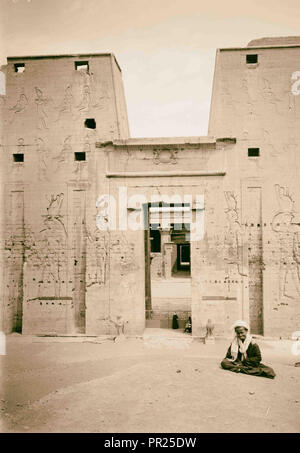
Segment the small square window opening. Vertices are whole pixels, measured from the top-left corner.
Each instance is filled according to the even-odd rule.
[[[75,161],[85,161],[86,159],[86,153],[84,152],[76,152],[75,151],[74,156]]]
[[[13,158],[14,162],[24,162],[24,154],[19,153],[17,154],[13,154]]]
[[[89,71],[89,65],[88,61],[75,61],[75,69],[78,71],[83,71],[88,73]]]
[[[18,63],[14,64],[14,69],[16,73],[23,73],[25,70],[25,64],[23,63]]]
[[[260,149],[258,148],[248,148],[248,157],[259,157],[260,153]]]
[[[86,119],[84,124],[86,128],[92,129],[96,129],[96,122],[94,118],[90,118]]]
[[[246,57],[246,63],[249,64],[254,64],[258,62],[258,55],[256,54],[247,54]]]

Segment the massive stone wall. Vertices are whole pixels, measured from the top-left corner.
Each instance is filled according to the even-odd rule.
[[[6,171],[6,162],[5,155],[3,151],[4,135],[4,130],[3,125],[5,102],[6,84],[6,80],[5,73],[0,70],[0,204],[1,214],[4,210],[4,183]],[[0,331],[4,331],[4,287],[3,270],[5,266],[4,255],[4,238],[5,218],[3,214],[0,217],[0,270],[1,268],[0,277]]]
[[[291,43],[285,47],[276,42],[276,47],[253,47],[238,49],[221,49],[217,51],[214,84],[209,130],[209,135],[231,135],[237,138],[238,155],[232,168],[227,190],[231,190],[235,180],[240,182],[236,192],[241,215],[240,222],[248,248],[249,272],[249,296],[251,325],[255,332],[267,335],[289,335],[299,327],[300,317],[299,223],[300,195],[299,177],[300,161],[299,147],[300,139],[300,92],[299,88],[300,70],[299,62],[300,47]],[[248,148],[260,148],[259,157],[248,157]],[[247,63],[247,55],[257,55],[257,63]]]
[[[47,328],[47,310],[39,310],[44,321],[39,324],[33,314],[33,306],[46,307],[54,313],[49,315],[49,329],[54,332],[50,320],[55,318],[55,309],[61,310],[62,301],[68,300],[73,326],[68,321],[68,330],[84,334],[86,327],[86,304],[85,300],[87,280],[86,263],[90,239],[89,232],[95,224],[95,196],[97,175],[95,151],[95,142],[129,137],[125,100],[120,95],[123,91],[119,68],[112,54],[60,57],[9,58],[7,66],[2,69],[6,75],[6,95],[4,99],[2,154],[6,176],[4,185],[6,222],[3,236],[6,261],[4,272],[4,305],[5,331],[18,330],[27,333],[44,333]],[[104,171],[103,162],[100,162],[100,173]],[[79,65],[88,62],[88,69]],[[16,72],[21,65],[23,72]]]
[[[6,94],[0,94],[2,115],[1,158],[3,203],[2,243],[1,249],[4,253],[2,305],[0,318],[5,332],[115,334],[117,319],[123,319],[126,334],[141,334],[145,326],[145,300],[149,286],[147,270],[149,266],[147,255],[148,239],[144,229],[135,229],[131,226],[138,217],[144,226],[144,206],[151,201],[168,202],[173,197],[189,197],[192,219],[198,219],[203,228],[198,235],[191,235],[191,291],[188,298],[175,300],[172,310],[184,302],[184,309],[193,315],[193,335],[204,335],[207,318],[213,319],[218,334],[227,333],[234,320],[240,317],[250,322],[253,333],[287,336],[299,328],[300,316],[300,194],[298,180],[299,168],[300,70],[298,66],[300,47],[294,46],[268,48],[252,46],[244,49],[222,49],[217,52],[216,66],[208,137],[145,139],[130,139],[120,68],[111,54],[77,56],[10,58],[3,72],[6,76]],[[247,155],[250,149],[260,149],[257,157]],[[115,224],[110,217],[110,208],[116,208]],[[85,153],[85,160],[75,160],[75,153]],[[170,306],[171,298],[166,298],[158,303]],[[88,61],[88,70],[75,68]],[[250,53],[252,64],[246,61]],[[253,63],[253,54],[259,59]]]

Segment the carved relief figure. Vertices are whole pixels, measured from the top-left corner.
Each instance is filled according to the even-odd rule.
[[[25,148],[24,140],[23,138],[19,138],[18,141],[18,152],[23,153],[24,153],[24,146]]]
[[[56,195],[51,194],[50,200],[49,198],[48,200],[49,204],[47,208],[47,215],[43,217],[45,217],[44,224],[46,228],[40,232],[45,231],[48,229],[52,229],[54,224],[58,222],[61,226],[66,236],[67,236],[67,232],[60,213],[62,205],[64,199],[64,195],[65,194],[61,193]]]
[[[108,240],[104,232],[95,229],[94,233],[92,235],[87,229],[88,248],[90,253],[92,257],[90,268],[87,277],[87,288],[95,284],[103,285],[106,283],[108,270]]]
[[[58,116],[56,122],[60,120],[62,115],[67,114],[72,114],[73,106],[73,99],[72,90],[70,85],[68,85],[65,90],[63,99],[60,105],[57,107],[59,111]]]
[[[48,129],[47,122],[47,118],[48,116],[43,107],[47,104],[48,100],[48,99],[44,97],[42,90],[41,90],[37,87],[35,87],[35,91],[36,95],[35,101],[37,108],[38,128],[41,129]]]
[[[22,113],[24,112],[28,104],[28,100],[23,90],[22,90],[20,94],[16,104],[12,107],[10,108],[15,114]]]
[[[271,156],[276,157],[280,155],[281,147],[279,148],[275,147],[272,141],[269,130],[263,129],[263,139],[265,143],[265,147],[268,147]]]
[[[73,173],[77,174],[76,175],[76,180],[77,182],[80,181],[83,176],[82,177],[82,172],[85,170],[86,166],[86,161],[74,161],[74,168]]]
[[[62,215],[61,214],[61,210],[65,194],[61,193],[56,195],[51,194],[50,199],[48,199],[48,205],[46,209],[47,213],[44,217],[44,227],[40,232],[40,253],[42,257],[41,274],[41,283],[39,286],[39,294],[44,286],[40,285],[45,282],[53,282],[54,296],[59,298],[61,290],[61,269],[66,265],[66,259],[65,255],[67,234]]]
[[[37,240],[34,233],[29,229],[27,228],[25,232],[25,260],[26,262],[31,264],[31,266],[35,267],[39,267],[42,263],[42,258],[40,254]]]
[[[40,248],[42,259],[41,280],[39,286],[39,292],[38,296],[42,296],[43,287],[43,283],[52,282],[55,297],[59,297],[61,292],[61,280],[62,282],[61,270],[65,265],[65,258],[63,252],[65,249],[65,236],[63,231],[58,225],[54,225],[48,228],[48,231],[44,230],[41,231],[44,237],[40,242]]]
[[[225,112],[231,112],[231,115],[235,116],[236,114],[237,106],[238,104],[234,98],[232,92],[230,92],[228,81],[226,79],[222,78],[220,84],[221,82],[221,94],[222,104]],[[231,122],[228,126],[228,134],[233,134]]]
[[[62,285],[64,282],[64,270],[67,264],[66,247],[67,234],[61,210],[64,197],[63,193],[55,195],[51,194],[46,210],[48,214],[42,215],[44,228],[37,233],[32,232],[29,227],[26,229],[25,240],[25,250],[26,272],[30,269],[34,276],[39,275],[35,280],[38,286],[36,294],[31,294],[32,298],[38,297],[51,296],[60,297],[62,292]]]
[[[251,116],[252,115],[254,114],[254,107],[255,101],[253,98],[253,96],[249,89],[249,84],[250,82],[248,78],[244,78],[241,82],[241,89],[243,94],[245,95],[244,104],[247,110],[247,115]]]
[[[295,202],[287,187],[283,187],[276,183],[275,189],[279,210],[274,216],[272,222],[272,230],[278,234],[280,245],[280,257],[279,280],[279,291],[280,299],[285,297],[294,299],[296,294],[300,297],[300,228],[300,224],[293,222],[296,213],[295,210]]]
[[[47,208],[47,215],[52,217],[52,216],[56,217],[60,215],[60,212],[64,197],[64,195],[65,194],[61,193],[55,196],[52,194],[49,201],[49,199],[48,198],[49,204]]]
[[[264,100],[268,103],[274,106],[275,112],[278,114],[280,114],[280,109],[278,109],[278,103],[280,103],[280,100],[276,95],[272,89],[269,80],[264,78],[263,80],[262,95]]]
[[[92,152],[91,151],[91,146],[89,142],[89,139],[88,134],[85,138],[85,140],[83,148],[83,152],[88,153]]]
[[[57,170],[59,169],[61,164],[66,162],[68,158],[68,154],[71,154],[72,150],[71,141],[72,136],[69,136],[65,138],[62,149],[61,149],[60,153],[52,158],[55,163],[56,161],[56,167],[55,171],[59,171]]]
[[[97,96],[95,96],[97,100],[97,101],[94,105],[93,103],[93,107],[98,109],[102,109],[104,108],[106,103],[110,98],[108,87],[106,82],[102,82],[100,85]]]
[[[121,234],[111,242],[110,248],[111,256],[115,263],[115,269],[122,275],[127,274],[137,269],[138,267],[136,263],[135,255],[134,250],[134,243],[129,243],[126,237],[122,234]]]
[[[169,163],[176,164],[177,162],[177,150],[161,149],[163,150],[153,150],[154,159],[154,163],[157,165],[161,163]]]
[[[243,244],[243,229],[241,224],[239,220],[239,216],[237,206],[237,200],[236,196],[233,191],[227,191],[224,193],[227,205],[226,213],[229,227],[228,232],[225,238],[225,242],[227,254],[225,258],[228,264],[236,264],[238,272],[241,276],[247,276],[243,269],[243,262],[241,253]]]
[[[90,106],[91,100],[90,89],[88,85],[84,85],[82,92],[82,98],[80,103],[77,107],[77,108],[80,113],[84,113],[87,112]]]
[[[47,180],[48,180],[47,170],[47,158],[48,156],[44,141],[42,138],[35,138],[36,150],[38,154],[38,177],[40,181]]]

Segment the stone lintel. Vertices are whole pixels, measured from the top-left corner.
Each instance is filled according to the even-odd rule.
[[[219,296],[202,296],[202,300],[237,300],[237,298],[235,297]]]
[[[65,297],[67,296],[61,297],[56,297],[52,296],[54,297],[44,296],[46,297],[41,296],[39,297],[37,297],[32,299],[28,299],[27,302],[33,301],[36,300],[73,300],[73,298],[71,297]]]
[[[202,176],[200,177],[207,176],[225,176],[227,172],[223,171],[150,171],[148,172],[120,172],[106,173],[106,178],[139,178],[152,177],[150,178],[159,177],[197,177]]]

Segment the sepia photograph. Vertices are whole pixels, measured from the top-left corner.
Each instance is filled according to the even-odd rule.
[[[201,0],[0,0],[0,434],[99,433],[99,447],[134,450],[156,448],[200,448],[202,434],[300,434],[300,4],[298,0],[205,1]]]

